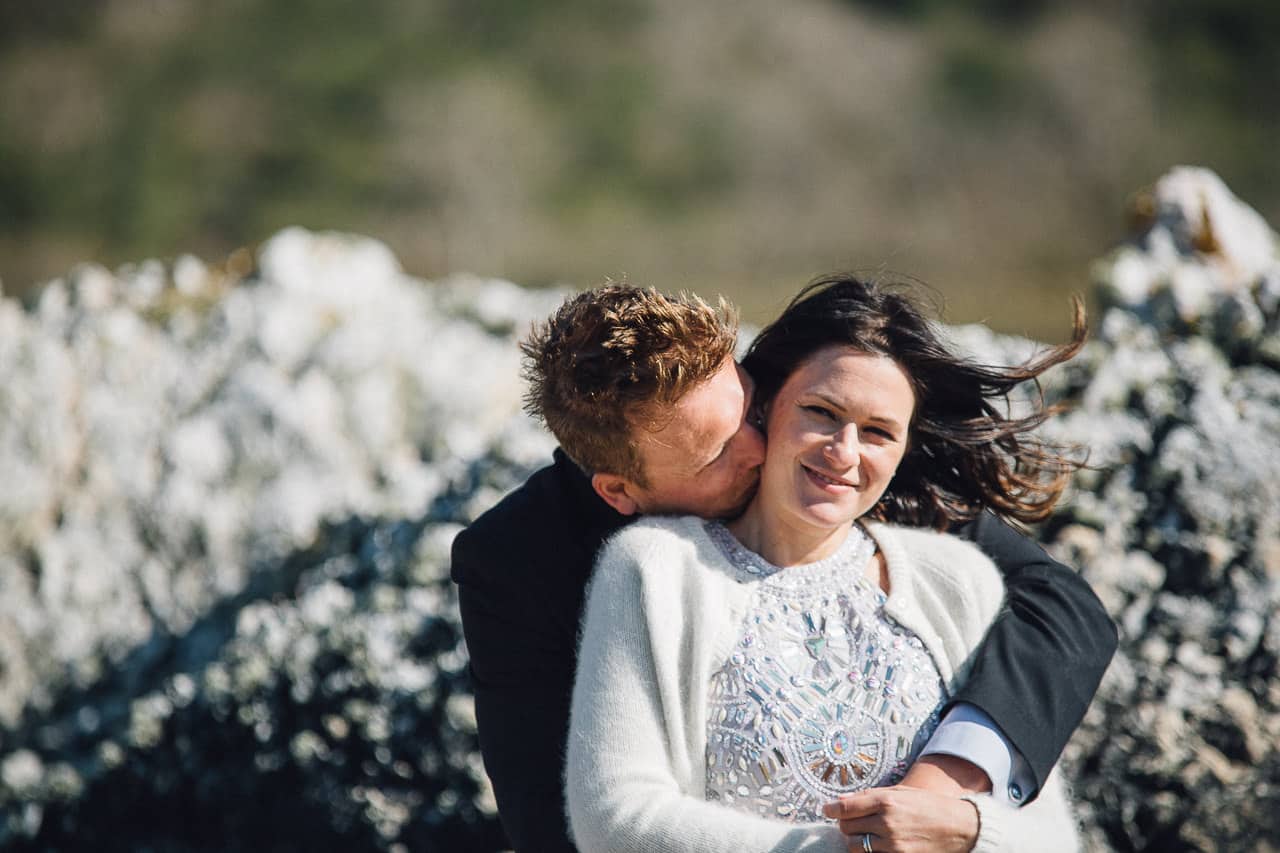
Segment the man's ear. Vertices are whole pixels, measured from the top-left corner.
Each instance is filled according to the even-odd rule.
[[[640,511],[635,495],[636,490],[634,485],[627,479],[616,474],[596,473],[591,477],[591,484],[598,495],[615,510],[623,515],[633,515]]]

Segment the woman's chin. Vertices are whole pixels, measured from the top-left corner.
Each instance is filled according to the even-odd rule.
[[[856,508],[828,503],[811,503],[801,508],[800,517],[811,526],[819,528],[835,528],[851,523],[857,516]]]

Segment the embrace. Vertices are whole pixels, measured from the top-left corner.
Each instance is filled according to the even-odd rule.
[[[837,274],[808,285],[735,362],[736,318],[727,305],[611,284],[570,299],[524,342],[529,410],[544,421],[561,445],[553,461],[455,538],[452,563],[471,662],[481,749],[505,829],[518,851],[1075,851],[1079,845],[1068,797],[1054,765],[1088,705],[1117,644],[1116,628],[1085,582],[1004,521],[1033,522],[1048,516],[1077,463],[1032,434],[1052,413],[1042,407],[1010,413],[1008,393],[1079,351],[1086,333],[1079,308],[1071,340],[1018,367],[980,365],[953,352],[907,291]]]

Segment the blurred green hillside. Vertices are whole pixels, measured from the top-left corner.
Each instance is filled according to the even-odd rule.
[[[923,278],[944,294],[952,321],[987,320],[1001,330],[1058,338],[1067,329],[1067,291],[1087,289],[1087,265],[1121,229],[1125,199],[1174,163],[1209,165],[1269,220],[1280,221],[1280,5],[1272,0],[1129,0],[1067,3],[1053,0],[604,0],[41,0],[0,0],[0,277],[6,292],[21,292],[85,259],[108,264],[190,251],[214,261],[289,224],[363,232],[388,241],[411,272],[430,278],[464,270],[534,284],[590,285],[608,276],[727,295],[744,305],[751,320],[766,319],[810,275],[833,268],[893,269]]]

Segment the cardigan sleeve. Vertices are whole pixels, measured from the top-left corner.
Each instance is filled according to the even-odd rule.
[[[1078,853],[1080,846],[1077,826],[1059,772],[1055,769],[1049,774],[1038,799],[1020,808],[996,800],[988,794],[964,796],[975,804],[979,813],[979,834],[971,853],[1003,853],[1007,851],[1035,851],[1039,853]]]
[[[679,686],[659,684],[652,631],[679,631],[688,628],[677,613],[646,613],[645,579],[632,552],[616,546],[616,539],[602,557],[588,593],[572,707],[566,771],[566,796],[571,833],[581,852],[672,853],[695,850],[705,853],[800,852],[844,853],[848,848],[834,823],[791,824],[752,816],[705,800],[701,793],[681,790],[679,763],[671,742],[683,742],[684,715],[666,706],[679,701]],[[680,573],[663,573],[662,582],[680,583]],[[688,759],[702,762],[701,754]]]

